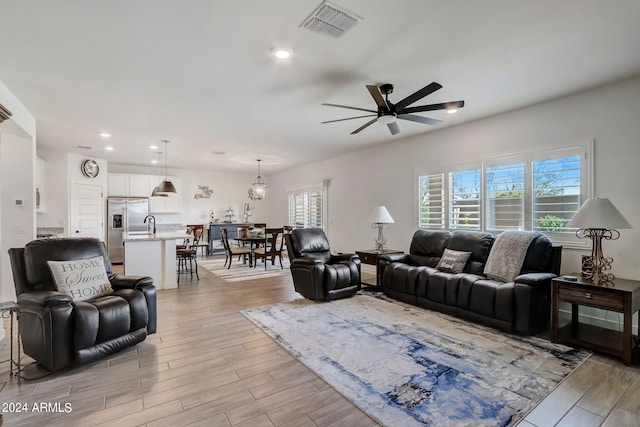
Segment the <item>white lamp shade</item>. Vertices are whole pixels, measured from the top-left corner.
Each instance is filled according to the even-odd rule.
[[[595,229],[625,229],[632,228],[628,221],[622,215],[612,203],[607,199],[593,198],[595,199],[588,199],[582,206],[567,225],[567,227],[584,229],[588,228]]]
[[[377,206],[369,217],[369,223],[394,223],[393,219],[388,211],[385,206]]]

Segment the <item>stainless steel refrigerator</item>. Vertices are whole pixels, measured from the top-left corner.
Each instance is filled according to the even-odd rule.
[[[128,232],[147,232],[147,224],[144,223],[144,219],[148,215],[149,207],[148,198],[133,198],[109,197],[107,200],[107,245],[108,253],[111,263],[124,263],[124,254],[123,233]]]

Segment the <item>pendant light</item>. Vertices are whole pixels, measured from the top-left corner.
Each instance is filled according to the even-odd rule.
[[[258,165],[258,175],[255,180],[251,187],[250,192],[250,196],[251,200],[259,200],[263,199],[266,195],[266,183],[260,175],[260,165],[261,159],[257,159]]]
[[[172,182],[168,180],[167,171],[168,146],[169,140],[162,140],[165,144],[165,179],[160,184],[158,188],[158,193],[177,193],[176,189]]]
[[[168,194],[165,193],[165,194],[159,192],[159,186],[156,186],[153,190],[151,194],[152,197],[168,197]],[[158,152],[155,153],[158,154],[158,161],[155,163],[159,163],[160,161],[160,155],[163,153],[158,151]]]

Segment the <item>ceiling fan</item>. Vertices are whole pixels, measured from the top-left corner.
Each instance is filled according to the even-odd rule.
[[[388,99],[388,95],[393,93],[393,84],[383,84],[379,87],[374,85],[365,85],[372,96],[377,105],[377,110],[327,103],[323,103],[322,105],[349,109],[370,112],[374,114],[320,122],[323,124],[375,116],[376,117],[352,132],[350,134],[356,134],[376,122],[382,123],[387,125],[392,135],[399,134],[399,128],[396,119],[407,120],[430,125],[438,125],[443,121],[413,114],[419,112],[441,110],[453,110],[464,106],[464,101],[458,101],[411,107],[408,106],[443,87],[439,84],[433,81],[432,83],[413,93],[395,104],[391,103]]]

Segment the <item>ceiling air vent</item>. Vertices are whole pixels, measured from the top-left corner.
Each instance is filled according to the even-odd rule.
[[[305,28],[318,33],[330,35],[335,38],[339,38],[347,31],[364,19],[338,6],[327,1],[323,1],[309,17],[304,20],[300,27]]]

